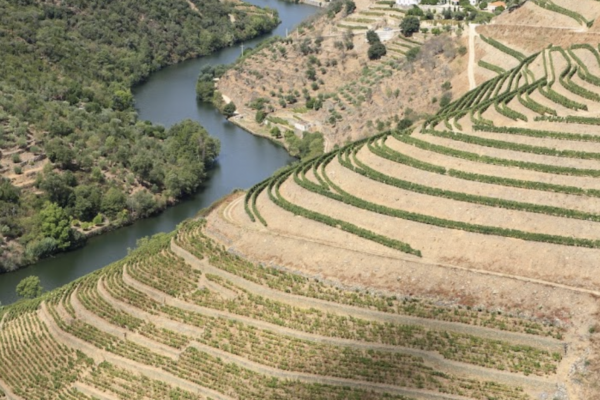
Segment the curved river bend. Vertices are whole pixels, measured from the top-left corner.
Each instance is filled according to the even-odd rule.
[[[164,69],[155,73],[144,83],[133,90],[140,119],[147,120],[168,127],[184,119],[189,118],[200,122],[212,136],[218,137],[221,142],[221,150],[217,164],[204,188],[191,198],[168,209],[156,217],[138,221],[131,225],[91,239],[86,246],[78,250],[60,255],[12,273],[0,275],[0,303],[6,305],[17,300],[15,289],[19,281],[29,275],[39,275],[45,290],[54,289],[126,256],[128,248],[133,248],[139,238],[161,232],[171,231],[182,221],[194,215],[203,208],[237,188],[247,188],[268,177],[276,170],[293,161],[284,149],[265,139],[256,137],[225,120],[211,104],[197,104],[195,97],[195,84],[200,69],[205,65],[230,64],[241,54],[238,46],[222,50],[210,56],[184,62]],[[270,34],[244,43],[245,47],[252,46],[272,35],[284,36],[287,29],[291,29],[308,17],[316,13],[318,8],[302,4],[291,4],[276,0],[245,0],[255,5],[277,9],[282,23]]]

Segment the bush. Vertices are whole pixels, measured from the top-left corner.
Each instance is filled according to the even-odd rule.
[[[418,18],[413,16],[409,16],[409,17],[404,18],[400,25],[400,29],[403,35],[409,37],[413,35],[411,34],[418,32],[420,28],[420,22]]]
[[[103,215],[101,214],[97,214],[92,221],[92,222],[95,226],[99,226],[103,224],[104,220]]]
[[[443,108],[449,105],[451,101],[451,94],[449,93],[444,93],[441,98],[439,103],[441,108]]]
[[[17,285],[16,290],[17,294],[21,297],[30,299],[38,297],[41,295],[43,290],[41,284],[39,277],[35,276],[30,276],[25,278]]]
[[[418,47],[414,47],[412,48],[406,52],[406,57],[409,62],[414,61],[417,57],[420,52],[420,48]]]
[[[267,115],[267,113],[266,112],[262,110],[258,110],[255,115],[255,121],[260,124],[261,123],[266,119]]]
[[[235,113],[237,108],[236,108],[235,104],[232,101],[230,102],[224,106],[223,111],[224,115],[228,118],[232,117]]]
[[[382,43],[378,42],[371,45],[368,50],[368,56],[370,60],[374,60],[379,59],[387,54],[387,50],[386,48]]]

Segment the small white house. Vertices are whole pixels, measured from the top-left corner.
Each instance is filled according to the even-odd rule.
[[[399,6],[406,7],[417,5],[421,4],[420,3],[420,0],[396,0],[396,4]]]
[[[296,116],[295,117],[296,121],[294,121],[294,128],[301,132],[303,132],[310,131],[315,125],[314,123],[304,120]]]

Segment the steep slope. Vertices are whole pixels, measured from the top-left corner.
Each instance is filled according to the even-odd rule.
[[[250,53],[218,81],[217,90],[235,104],[239,113],[232,120],[258,134],[269,135],[274,126],[282,132],[306,129],[323,133],[326,152],[336,146],[371,135],[375,131],[382,131],[404,119],[417,119],[422,115],[436,112],[443,97],[457,96],[466,91],[465,80],[452,80],[467,66],[465,39],[445,35],[437,37],[418,33],[408,38],[399,33],[398,25],[404,15],[404,11],[378,3],[357,2],[357,10],[348,16],[343,10],[336,14],[329,11],[303,24],[288,36]],[[368,54],[369,44],[364,36],[367,29],[378,29],[388,52],[380,59],[370,60]],[[264,112],[270,117],[264,122],[255,117]]]
[[[176,234],[155,237],[124,260],[38,299],[5,309],[0,328],[0,389],[14,399],[114,398],[257,399],[285,398],[304,399],[417,399],[446,400],[479,399],[528,399],[540,393],[557,394],[557,374],[563,360],[563,328],[514,316],[439,305],[406,297],[391,297],[347,290],[294,274],[253,264],[232,254],[203,234],[205,222],[187,222]]]
[[[477,87],[414,130],[386,132],[346,146],[337,151],[297,165],[250,189],[243,202],[238,197],[209,218],[208,232],[251,259],[282,265],[346,284],[419,295],[526,314],[533,318],[563,321],[568,327],[569,356],[559,375],[571,398],[594,398],[578,384],[582,376],[592,382],[598,377],[585,368],[576,375],[570,372],[598,357],[590,354],[590,333],[595,332],[598,278],[595,267],[600,245],[600,231],[597,199],[600,156],[595,128],[600,107],[600,53],[589,44],[549,48],[529,56],[485,36],[482,40],[517,60],[517,66]],[[353,253],[360,261],[351,261]],[[581,301],[590,307],[580,308]]]

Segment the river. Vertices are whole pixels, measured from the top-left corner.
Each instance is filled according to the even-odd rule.
[[[85,247],[44,260],[34,265],[11,273],[0,275],[0,303],[6,305],[17,300],[15,289],[19,281],[30,275],[38,275],[45,290],[51,290],[68,283],[84,275],[109,264],[125,256],[129,248],[133,248],[139,238],[161,232],[171,231],[182,221],[194,215],[201,209],[229,193],[236,188],[247,188],[268,177],[276,170],[294,161],[284,149],[265,139],[254,136],[224,119],[211,104],[197,104],[195,97],[195,84],[200,69],[205,65],[230,64],[240,55],[241,49],[237,46],[220,51],[210,56],[188,61],[166,68],[151,75],[148,80],[134,89],[136,107],[140,118],[168,127],[184,119],[189,118],[200,122],[212,136],[219,138],[221,142],[221,151],[217,163],[204,187],[193,197],[166,210],[157,216],[138,221],[131,225],[90,239]],[[263,7],[267,6],[278,10],[282,23],[270,34],[245,42],[244,47],[254,46],[262,40],[274,35],[284,36],[287,29],[291,29],[308,17],[316,13],[319,9],[303,4],[292,4],[277,0],[246,0],[250,3]]]

